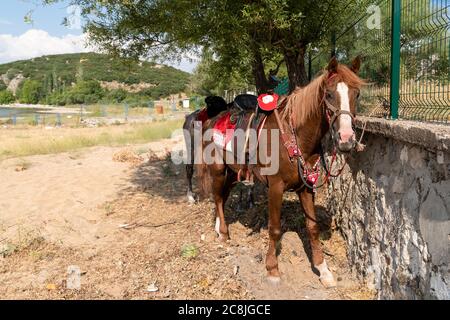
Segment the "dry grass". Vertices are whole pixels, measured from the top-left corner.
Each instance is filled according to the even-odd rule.
[[[133,166],[137,166],[143,162],[141,161],[145,160],[139,155],[135,153],[132,149],[128,148],[124,149],[117,152],[113,155],[113,161],[125,163],[129,163]]]
[[[144,143],[158,140],[170,137],[173,131],[181,127],[181,120],[174,120],[154,123],[142,124],[129,124],[120,126],[116,126],[93,128],[56,128],[49,130],[42,128],[26,128],[18,129],[12,128],[0,129],[0,160],[8,158],[20,157],[39,154],[48,154],[72,151],[82,148],[102,145],[103,146],[114,146],[125,145],[131,143]]]

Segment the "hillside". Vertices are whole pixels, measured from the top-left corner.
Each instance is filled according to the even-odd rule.
[[[23,84],[22,75],[25,79],[37,81],[40,85],[45,96],[66,90],[78,82],[83,81],[88,82],[93,80],[99,83],[104,90],[122,90],[132,94],[138,94],[156,98],[182,92],[190,80],[190,74],[168,66],[160,65],[150,62],[139,62],[115,58],[107,55],[92,53],[78,53],[76,54],[69,54],[45,56],[28,60],[18,61],[0,65],[0,90],[5,88],[13,82],[13,86],[17,87],[17,81]]]

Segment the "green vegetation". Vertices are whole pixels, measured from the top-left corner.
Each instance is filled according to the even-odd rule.
[[[0,104],[7,104],[11,103],[15,101],[15,97],[14,96],[10,91],[6,90],[1,90],[0,93]]]
[[[360,1],[322,1],[300,0],[273,0],[241,1],[231,0],[197,1],[174,0],[168,1],[114,1],[92,0],[74,0],[70,2],[81,7],[87,33],[91,41],[101,48],[113,54],[128,57],[159,57],[177,59],[188,53],[199,49],[210,50],[215,59],[208,71],[210,75],[216,74],[225,78],[240,74],[248,84],[254,84],[259,92],[267,91],[272,85],[271,75],[275,74],[280,61],[284,63],[291,87],[307,84],[308,80],[305,64],[306,54],[310,48],[329,38],[332,30],[339,30],[342,26],[347,14],[352,8],[360,6]],[[62,0],[40,0],[45,4],[57,3]]]
[[[190,79],[190,74],[173,68],[149,62],[117,58],[112,56],[93,53],[81,53],[46,56],[29,60],[19,61],[0,65],[0,75],[4,75],[10,80],[20,74],[27,78],[21,85],[17,94],[20,101],[26,103],[42,103],[62,105],[82,103],[89,104],[101,101],[106,102],[121,102],[127,99],[135,101],[156,99],[184,91]],[[6,87],[4,82],[0,79],[0,91]],[[116,81],[121,87],[113,86]],[[133,85],[136,89],[130,90]]]
[[[43,93],[42,87],[39,81],[35,80],[25,80],[19,94],[20,98],[20,102],[25,103],[32,104],[36,104],[40,101],[43,96],[44,92]]]
[[[47,97],[47,103],[52,104],[58,105],[75,104],[93,104],[99,102],[105,95],[105,90],[101,86],[99,82],[94,80],[85,81],[81,80],[72,87],[62,92],[55,92],[51,94]]]

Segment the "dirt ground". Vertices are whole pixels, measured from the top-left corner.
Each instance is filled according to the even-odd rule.
[[[259,187],[256,207],[246,211],[239,210],[239,189],[232,194],[226,213],[232,239],[227,243],[219,243],[214,232],[213,204],[207,201],[190,205],[185,200],[184,168],[173,165],[167,156],[167,150],[180,141],[168,140],[122,149],[106,147],[98,147],[72,153],[4,160],[0,165],[0,299],[371,299],[375,297],[351,274],[346,258],[344,242],[338,233],[330,231],[330,218],[321,204],[326,200],[319,196],[318,209],[323,226],[322,238],[330,268],[338,281],[338,288],[325,290],[311,268],[308,256],[308,243],[305,238],[304,219],[297,198],[292,194],[286,194],[283,209],[283,228],[285,232],[280,249],[281,284],[277,287],[266,283],[264,260],[268,242],[267,221],[267,202],[264,195],[264,187]],[[74,274],[69,274],[74,268],[81,271],[81,287],[76,289],[69,285]]]

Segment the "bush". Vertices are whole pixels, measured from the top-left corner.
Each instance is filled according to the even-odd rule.
[[[81,81],[76,84],[73,88],[69,90],[67,99],[67,103],[72,104],[80,104],[84,103],[91,104],[96,103],[102,99],[104,95],[104,91],[99,82],[94,80],[90,80],[88,81]]]
[[[41,100],[43,91],[42,88],[41,84],[37,81],[33,80],[26,80],[23,84],[22,89],[21,87],[19,98],[20,102],[25,103],[32,104],[36,104]]]
[[[113,90],[109,91],[106,97],[106,100],[110,102],[120,103],[126,99],[128,92],[122,89],[115,89],[117,90]]]
[[[67,98],[65,93],[61,93],[55,92],[48,96],[47,95],[46,102],[47,104],[54,105],[65,106],[67,102],[66,103]]]
[[[0,104],[9,104],[15,101],[15,97],[14,96],[10,91],[6,90],[2,90],[1,92],[0,90]]]
[[[128,104],[130,108],[136,107],[140,107],[145,108],[149,106],[149,104],[151,101],[152,100],[147,97],[141,97],[133,95],[130,95],[122,102]]]
[[[97,81],[92,80],[90,81],[82,81],[78,82],[75,86],[69,89],[62,92],[57,92],[50,95],[46,98],[47,103],[52,104],[60,105],[73,104],[94,104],[100,101],[104,96],[104,91],[100,85]]]

